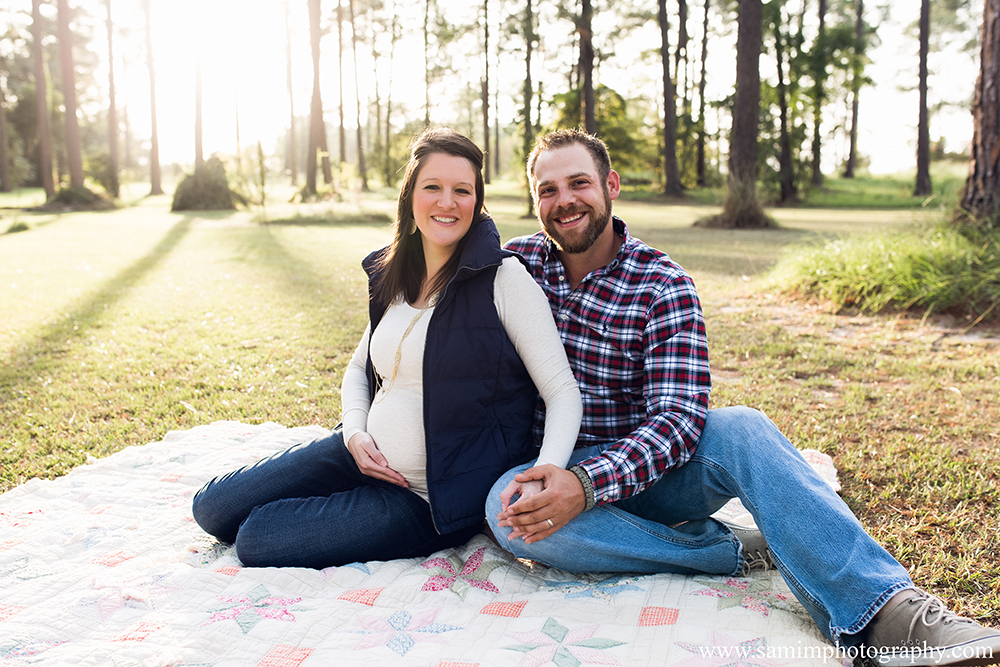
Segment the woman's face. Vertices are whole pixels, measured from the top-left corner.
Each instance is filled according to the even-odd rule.
[[[426,159],[416,177],[413,198],[413,213],[417,228],[421,234],[425,251],[450,256],[459,242],[470,229],[476,202],[476,173],[472,164],[465,158],[444,153],[432,153]]]

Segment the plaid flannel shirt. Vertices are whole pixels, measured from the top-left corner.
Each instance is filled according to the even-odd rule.
[[[574,291],[570,288],[564,267],[551,241],[542,233],[510,240],[505,246],[521,254],[549,300],[565,348],[583,398],[583,420],[577,447],[613,443],[607,450],[578,464],[590,477],[596,505],[613,502],[641,492],[669,470],[685,463],[693,454],[705,422],[711,385],[704,320],[696,289],[690,277],[665,254],[630,236],[624,222],[615,216],[612,223],[624,241],[615,261],[588,275]],[[544,422],[544,407],[540,399],[534,421],[535,440],[540,443]]]

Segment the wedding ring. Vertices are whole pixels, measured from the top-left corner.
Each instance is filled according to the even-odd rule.
[[[551,527],[549,528],[554,527],[554,525],[551,519],[546,519],[546,521],[549,525]]]

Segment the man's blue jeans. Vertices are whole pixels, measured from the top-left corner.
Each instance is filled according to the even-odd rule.
[[[330,436],[295,446],[208,482],[193,498],[193,516],[201,528],[221,541],[235,544],[239,559],[245,566],[322,568],[362,561],[417,557],[464,543],[483,529],[481,525],[441,536],[434,528],[429,505],[410,490],[363,475],[345,446],[339,425]]]
[[[692,459],[637,495],[584,512],[553,535],[527,546],[521,539],[509,540],[510,529],[497,527],[501,493],[516,473],[533,465],[529,464],[510,470],[494,486],[487,501],[486,513],[491,529],[501,545],[515,555],[573,572],[693,573],[738,574],[742,571],[742,545],[726,526],[709,517],[733,497],[739,497],[767,539],[775,563],[794,593],[829,639],[850,646],[878,610],[898,591],[913,586],[906,570],[866,533],[844,502],[763,414],[745,407],[710,410],[705,428]],[[597,446],[575,451],[571,464],[597,454],[607,446]]]

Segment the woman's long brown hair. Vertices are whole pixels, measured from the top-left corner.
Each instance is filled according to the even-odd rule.
[[[414,138],[410,146],[410,154],[399,196],[394,238],[379,260],[381,275],[374,287],[373,299],[385,309],[401,296],[410,304],[419,300],[421,288],[427,272],[422,246],[422,234],[409,232],[415,224],[413,213],[413,200],[415,184],[420,171],[429,156],[438,152],[467,159],[476,173],[475,190],[476,198],[472,221],[474,226],[485,212],[484,207],[483,152],[467,137],[446,127],[426,130]],[[439,293],[456,272],[468,237],[468,232],[461,240],[449,260],[432,279],[431,294]]]

